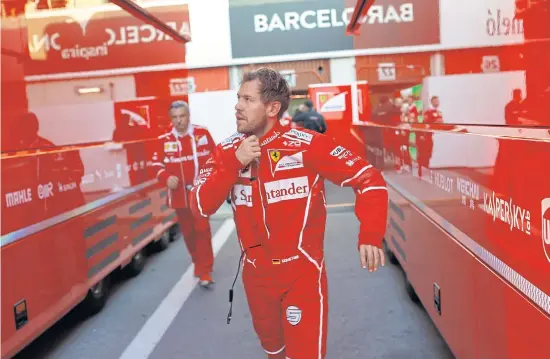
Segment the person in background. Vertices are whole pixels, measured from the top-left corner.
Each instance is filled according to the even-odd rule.
[[[399,105],[400,115],[400,121],[401,123],[405,123],[408,122],[407,114],[408,112],[408,104],[405,98],[403,97],[399,97],[399,99],[395,103]]]
[[[403,103],[403,99],[401,96],[397,96],[395,97],[394,97],[392,102],[395,107],[398,111],[399,115],[400,116],[402,112]],[[401,122],[400,118],[398,122]]]
[[[320,133],[325,133],[327,129],[327,125],[324,117],[320,114],[313,108],[313,104],[311,100],[307,100],[302,104],[300,106],[300,113],[294,117],[292,121],[296,123],[298,127],[300,127],[314,131]]]
[[[189,190],[199,175],[199,171],[205,164],[215,147],[214,141],[207,128],[190,123],[190,116],[189,105],[184,101],[179,100],[172,103],[169,110],[170,119],[173,127],[171,131],[160,136],[153,154],[153,168],[159,181],[168,188],[167,205],[175,209],[181,231],[195,267],[194,272],[201,286],[207,287],[214,283],[212,276],[214,259],[212,245],[212,238],[209,218],[199,217],[193,217],[189,207]]]
[[[416,123],[418,122],[418,118],[419,112],[414,102],[414,100],[413,96],[409,96],[408,98],[407,96],[406,108],[406,112],[405,114],[406,118],[406,122],[411,123]]]
[[[430,100],[430,106],[423,112],[423,124],[426,124],[424,131],[418,131],[417,136],[417,156],[418,166],[417,170],[418,178],[422,178],[423,170],[430,168],[430,162],[433,152],[433,138],[434,134],[430,130],[430,125],[443,123],[442,114],[439,108],[440,104],[439,96],[432,96]]]
[[[373,110],[372,115],[372,121],[376,123],[389,126],[399,124],[400,110],[392,102],[388,96],[381,96],[380,101]]]
[[[36,184],[49,185],[51,195],[35,203],[44,208],[40,211],[33,214],[37,218],[39,213],[47,218],[76,208],[85,204],[84,194],[80,188],[81,180],[84,175],[84,166],[79,150],[66,150],[56,151],[36,156],[22,157],[21,166],[21,173],[25,173],[23,163],[37,162],[26,168],[32,168],[32,174],[27,172],[30,178],[35,178]],[[12,135],[19,137],[18,150],[46,150],[60,149],[65,146],[58,146],[39,134],[39,120],[35,113],[29,112],[20,117],[18,123],[18,131]]]
[[[423,122],[428,124],[439,123],[443,123],[442,114],[442,113],[439,108],[440,104],[440,101],[438,96],[433,96],[430,100],[430,107],[424,111],[424,113]]]
[[[347,238],[356,243],[360,265],[371,273],[386,263],[381,241],[385,232],[388,203],[388,194],[385,182],[379,171],[361,157],[334,141],[331,137],[305,129],[292,129],[279,122],[290,101],[288,84],[278,71],[263,68],[244,75],[238,94],[238,101],[235,107],[238,132],[218,145],[192,190],[191,206],[196,216],[204,217],[216,212],[225,199],[228,192],[233,191],[232,205],[239,243],[242,249],[240,261],[244,261],[242,278],[255,330],[269,359],[302,358],[324,358],[326,353],[328,306],[327,280],[325,268],[323,244],[325,235],[326,213],[324,178],[338,185],[353,188],[356,197],[355,213],[360,223],[358,239]],[[340,238],[343,248],[350,245],[346,238]],[[231,288],[230,303],[234,296]],[[231,318],[231,306],[228,322]]]
[[[523,99],[522,93],[521,89],[514,89],[512,93],[512,97],[511,101],[506,104],[505,109],[505,124],[511,126],[516,125],[520,125],[519,117],[523,115],[524,111],[524,107],[522,103]]]

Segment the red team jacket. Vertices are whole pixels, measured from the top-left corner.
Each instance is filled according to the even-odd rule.
[[[260,140],[262,158],[243,168],[234,153],[246,135],[236,134],[220,143],[202,170],[190,197],[190,204],[196,215],[209,216],[217,210],[230,192],[238,236],[243,250],[260,244],[273,260],[282,263],[299,259],[321,266],[326,215],[324,177],[336,184],[353,188],[356,194],[355,212],[360,221],[359,244],[370,244],[380,247],[385,232],[388,201],[388,195],[382,175],[362,158],[343,147],[336,144],[332,138],[312,131],[292,129],[279,123]]]
[[[429,107],[424,113],[424,117],[423,122],[428,124],[437,123],[443,123],[442,114],[440,110],[432,107]]]
[[[188,133],[184,135],[179,134],[175,129],[165,134],[159,136],[159,140],[155,145],[153,152],[153,167],[160,182],[165,185],[168,178],[173,175],[179,178],[180,183],[177,189],[168,191],[168,206],[172,208],[188,208],[188,191],[197,179],[199,173],[199,169],[205,164],[215,147],[214,141],[208,130],[204,127],[190,124]]]

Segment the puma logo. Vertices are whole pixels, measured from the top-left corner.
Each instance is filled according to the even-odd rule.
[[[254,267],[255,268],[257,268],[255,264],[256,259],[253,260],[253,261],[247,258],[247,260],[246,258],[247,262],[251,263]]]

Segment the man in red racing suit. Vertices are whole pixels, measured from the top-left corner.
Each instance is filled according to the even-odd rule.
[[[210,156],[215,146],[214,140],[207,129],[190,123],[189,116],[189,108],[187,103],[183,101],[175,101],[170,107],[170,116],[173,126],[171,131],[160,136],[153,153],[153,167],[160,182],[168,187],[167,200],[168,207],[175,209],[182,234],[188,250],[195,266],[195,276],[199,278],[200,286],[209,286],[213,281],[211,276],[214,261],[210,223],[208,218],[198,217],[193,216],[189,208],[189,190],[199,175],[199,170]]]
[[[353,188],[357,195],[355,212],[361,223],[359,237],[360,258],[364,269],[368,263],[370,271],[374,271],[384,259],[381,243],[385,231],[388,199],[385,183],[380,173],[363,159],[345,148],[336,144],[333,139],[313,131],[293,129],[280,123],[278,119],[288,105],[289,97],[288,85],[277,71],[261,69],[256,72],[246,74],[239,90],[239,100],[236,106],[238,133],[220,143],[202,170],[191,197],[191,207],[196,214],[204,217],[216,212],[231,191],[237,234],[244,254],[243,281],[255,330],[269,358],[313,359],[325,357],[326,349],[328,308],[327,283],[324,263],[323,246],[326,217],[324,178],[340,185]]]

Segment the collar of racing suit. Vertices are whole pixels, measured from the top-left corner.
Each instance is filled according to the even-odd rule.
[[[193,135],[194,130],[194,126],[190,123],[186,132],[187,133],[181,133],[174,127],[172,127],[172,134],[177,138],[185,137],[185,136],[189,135],[189,136]]]
[[[289,127],[286,129],[287,131],[290,127],[288,125],[284,125],[279,121],[277,121],[272,128],[265,133],[259,140],[261,147],[264,142],[265,141],[276,136],[278,137],[280,135],[285,131],[285,127]],[[273,141],[268,141],[271,142]]]

